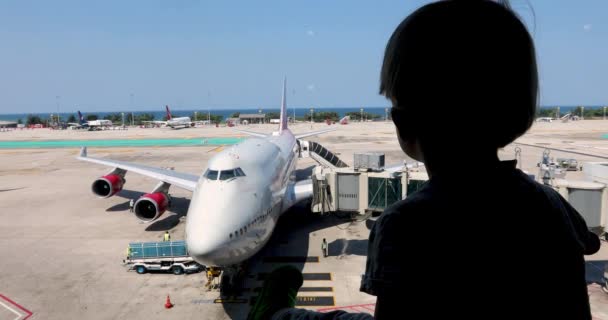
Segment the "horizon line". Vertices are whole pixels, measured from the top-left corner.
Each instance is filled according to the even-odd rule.
[[[280,107],[261,108],[255,107],[237,107],[219,108],[181,109],[171,107],[172,111],[207,111],[215,110],[213,111],[232,110],[271,110],[280,110]],[[319,107],[288,107],[287,110],[294,109],[333,109],[372,108],[392,108],[389,106],[368,106],[346,107],[329,107],[321,106]],[[165,112],[162,109],[154,110],[126,110],[122,111],[118,110],[110,111],[80,111],[83,113],[99,113],[144,112]],[[608,106],[598,105],[554,105],[548,106],[539,106],[539,108],[548,108],[567,107],[565,108],[573,107],[575,108],[580,106],[588,108],[599,108],[608,107]],[[34,115],[39,114],[57,114],[53,111],[41,111],[39,112],[32,112],[8,113],[0,112],[0,115],[17,115],[30,114]],[[60,111],[59,114],[78,113],[78,108],[73,111],[66,112]]]

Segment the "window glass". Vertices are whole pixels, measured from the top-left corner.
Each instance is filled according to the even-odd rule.
[[[204,177],[210,180],[217,180],[218,175],[218,171],[214,170],[209,170],[209,169],[205,172]]]
[[[231,170],[233,169],[229,170],[222,170],[220,174],[220,180],[227,180],[235,177],[235,170]]]

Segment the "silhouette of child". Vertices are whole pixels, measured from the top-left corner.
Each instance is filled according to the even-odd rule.
[[[591,319],[585,276],[584,255],[598,252],[600,244],[598,237],[589,232],[583,218],[557,192],[536,182],[516,168],[516,161],[500,161],[496,152],[525,133],[531,126],[535,117],[538,98],[538,75],[533,41],[525,26],[510,8],[508,1],[468,0],[446,0],[425,5],[407,17],[395,30],[387,45],[381,73],[380,92],[392,102],[392,115],[401,148],[410,157],[425,163],[430,179],[420,190],[388,208],[375,223],[370,235],[366,268],[360,290],[376,296],[375,319],[414,319],[437,318],[470,319],[511,319],[532,318]],[[371,315],[347,314],[342,311],[323,314],[276,305],[270,308],[266,319],[341,319],[372,319]]]

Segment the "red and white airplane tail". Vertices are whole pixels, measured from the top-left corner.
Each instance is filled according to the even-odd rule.
[[[288,117],[286,107],[286,76],[284,79],[283,87],[283,91],[281,105],[280,115],[280,119],[279,134],[284,131],[288,129]]]
[[[350,116],[346,116],[344,117],[338,122],[342,125],[347,125],[350,119]]]
[[[167,120],[171,120],[172,118],[172,116],[168,105],[166,105],[166,110]]]
[[[288,130],[288,117],[286,103],[286,78],[284,79],[280,115],[280,124],[279,128],[278,135],[281,135],[284,131]],[[336,130],[332,128],[331,129],[327,129],[297,134],[293,134],[296,139],[312,136],[332,131]],[[257,137],[268,137],[269,135],[264,133],[254,132],[245,130],[235,129],[236,131]]]

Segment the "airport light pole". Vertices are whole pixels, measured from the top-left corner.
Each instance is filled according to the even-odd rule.
[[[313,128],[313,124],[314,112],[314,108],[312,108],[310,109],[311,115],[311,119],[310,123],[311,125],[311,129]]]
[[[56,96],[56,100],[57,112],[57,125],[59,125],[59,114],[60,106],[59,99],[60,101],[60,96]]]
[[[132,111],[133,111],[134,99],[134,94],[132,93],[130,93],[130,103],[131,115],[131,126],[134,126],[134,118],[133,113]]]

